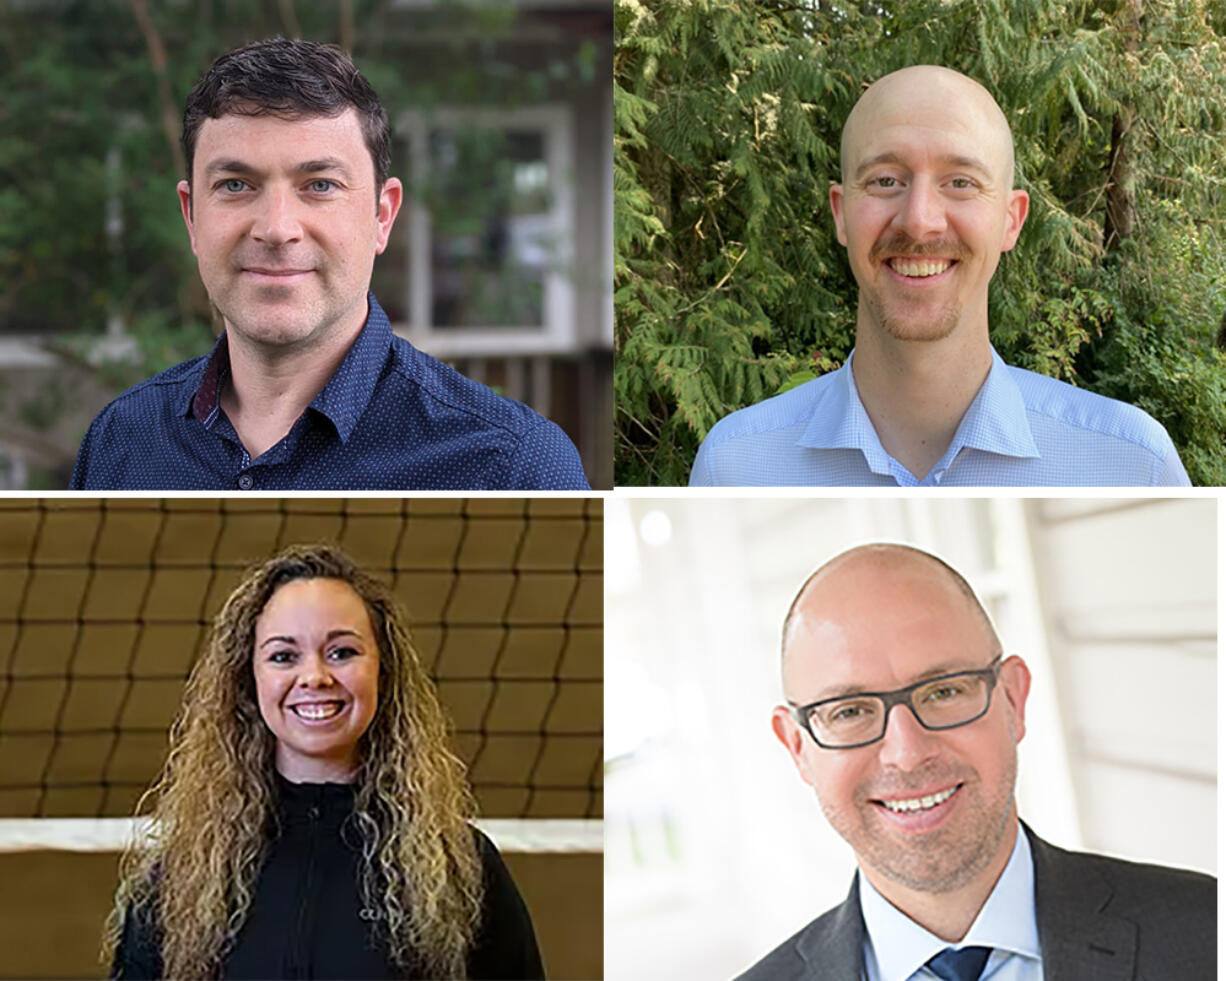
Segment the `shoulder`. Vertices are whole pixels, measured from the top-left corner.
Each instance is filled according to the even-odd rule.
[[[561,428],[526,405],[499,394],[419,350],[400,337],[393,337],[387,377],[393,398],[401,394],[414,400],[430,427],[445,438],[487,440],[504,446],[510,458],[504,489],[588,489],[575,446]]]
[[[516,439],[546,420],[528,406],[498,394],[486,386],[464,376],[449,366],[417,349],[402,338],[394,337],[392,341],[391,378],[396,384],[414,388],[422,400],[439,411],[467,418],[474,427],[484,427]]]
[[[739,976],[735,981],[793,981],[812,976],[812,967],[802,950],[824,950],[836,946],[845,946],[848,938],[843,935],[847,929],[847,903],[830,910],[811,922],[777,947]],[[857,936],[852,938],[858,950],[861,938]]]
[[[1021,393],[1028,415],[1048,420],[1061,425],[1132,444],[1148,452],[1164,457],[1174,449],[1171,440],[1162,425],[1138,407],[1079,388],[1062,381],[1009,365],[1008,372]]]
[[[707,440],[715,444],[757,436],[808,422],[820,400],[837,381],[838,372],[831,372],[780,394],[734,412],[717,422],[708,435]]]
[[[522,897],[500,852],[491,839],[474,826],[473,831],[477,855],[481,865],[485,891],[485,902],[487,907],[505,905],[509,905],[518,909],[523,909]]]
[[[483,870],[482,909],[479,928],[469,958],[469,976],[474,979],[510,978],[517,979],[537,979],[545,976],[530,914],[497,848],[483,832],[474,828],[474,835]]]
[[[1048,865],[1058,868],[1058,875],[1048,879],[1057,883],[1076,882],[1092,876],[1100,877],[1111,889],[1110,907],[1125,907],[1138,911],[1148,909],[1180,920],[1188,915],[1211,915],[1216,902],[1216,878],[1201,872],[1133,861],[1090,853],[1068,851],[1043,842],[1037,855],[1042,855]]]
[[[1216,879],[1203,873],[1060,849],[1033,838],[1035,866],[1035,909],[1040,928],[1054,942],[1080,943],[1085,931],[1078,924],[1096,924],[1120,938],[1135,951],[1138,978],[1177,977],[1208,977],[1216,947]]]
[[[114,953],[110,974],[111,978],[128,979],[158,978],[162,976],[162,933],[156,912],[156,892],[144,902],[124,908],[120,939]]]
[[[737,484],[747,482],[740,475],[743,468],[756,468],[762,461],[754,458],[767,448],[774,454],[795,443],[839,382],[839,372],[835,371],[819,377],[780,394],[733,412],[721,419],[710,429],[699,450],[691,483]]]
[[[143,421],[153,414],[159,413],[167,406],[177,407],[179,401],[199,383],[201,374],[209,356],[204,355],[181,363],[155,375],[125,390],[104,407],[95,419],[91,431],[100,424],[118,424]]]
[[[69,489],[128,489],[131,472],[147,473],[149,469],[149,454],[166,443],[165,434],[175,429],[175,420],[186,413],[189,402],[200,383],[209,356],[205,355],[179,364],[125,390],[101,410],[88,427],[79,449]],[[141,463],[133,464],[135,456],[143,453]]]

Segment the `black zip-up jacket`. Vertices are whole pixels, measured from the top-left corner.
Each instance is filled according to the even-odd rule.
[[[378,926],[383,911],[364,907],[359,889],[360,849],[354,824],[346,820],[352,813],[354,790],[350,784],[292,784],[278,775],[280,831],[271,843],[248,915],[224,964],[223,979],[391,979],[405,976],[392,965]],[[474,830],[483,867],[485,894],[480,928],[469,958],[469,976],[474,979],[542,979],[544,975],[530,916],[496,848],[481,832]],[[129,911],[112,969],[113,979],[161,978],[160,932],[146,910]],[[425,977],[419,968],[410,977]]]

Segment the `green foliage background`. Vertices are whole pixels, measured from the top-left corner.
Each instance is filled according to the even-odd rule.
[[[1016,250],[1003,256],[988,299],[992,341],[1006,361],[1141,406],[1168,428],[1194,484],[1226,485],[1226,61],[1226,5],[1220,0],[1113,0],[1061,3],[1032,0],[765,0],[750,5],[724,0],[615,0],[615,138],[616,484],[684,484],[700,441],[720,417],[843,362],[853,343],[857,290],[829,213],[826,190],[837,178],[841,125],[865,85],[891,71],[911,64],[944,64],[978,78],[993,93],[1013,126],[1019,185],[1031,194],[1031,212]],[[1132,165],[1125,190],[1135,203],[1136,224],[1127,236],[1105,236],[1113,123],[1133,120],[1123,144]]]

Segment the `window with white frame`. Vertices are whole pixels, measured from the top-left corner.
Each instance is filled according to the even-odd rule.
[[[397,122],[398,141],[410,164],[403,215],[394,241],[376,274],[376,293],[388,296],[409,339],[437,356],[505,356],[549,353],[574,347],[574,301],[569,268],[574,236],[571,109],[559,104],[499,111],[457,110],[404,113]]]

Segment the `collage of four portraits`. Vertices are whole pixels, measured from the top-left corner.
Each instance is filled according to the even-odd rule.
[[[40,0],[0,7],[9,106],[0,120],[0,428],[0,978],[407,978],[809,981],[1205,981],[1217,977],[1217,648],[1226,452],[1225,14],[1200,0],[1147,8],[1005,10],[962,0],[863,3],[603,0],[89,3]]]

